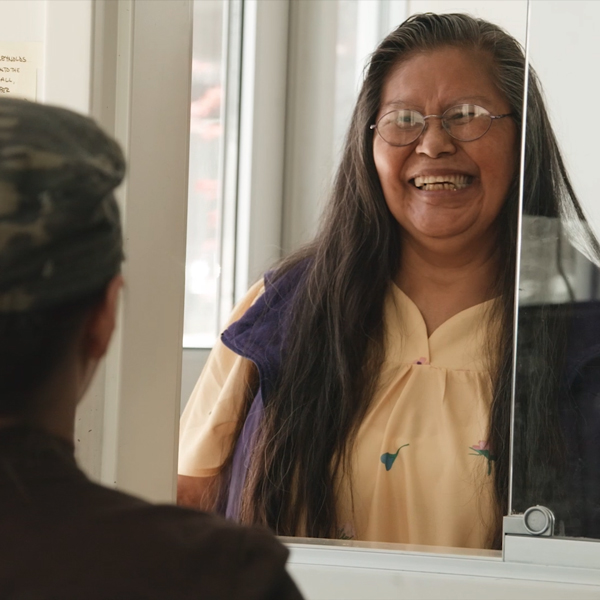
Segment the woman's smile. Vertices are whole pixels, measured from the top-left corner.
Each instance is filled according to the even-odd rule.
[[[480,191],[479,180],[473,175],[458,171],[438,172],[431,171],[426,174],[418,175],[409,179],[408,184],[408,193],[414,198],[407,207],[421,207],[424,211],[428,206],[438,210],[434,216],[440,219],[445,219],[443,209],[455,211],[463,209],[467,203],[475,198]],[[448,218],[452,218],[451,212]]]
[[[473,184],[473,176],[457,173],[450,173],[452,174],[424,175],[419,175],[411,179],[411,183],[420,190],[428,192],[436,191],[457,191],[462,190]]]

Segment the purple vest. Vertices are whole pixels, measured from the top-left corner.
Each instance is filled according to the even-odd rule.
[[[268,272],[265,276],[265,291],[248,310],[241,319],[235,322],[222,333],[221,339],[225,346],[237,354],[252,361],[258,369],[260,385],[252,404],[240,435],[235,445],[227,498],[219,510],[229,518],[238,520],[241,496],[257,431],[263,416],[264,406],[275,383],[281,366],[285,337],[293,298],[303,277],[306,266],[305,262],[301,262],[280,278],[274,281],[274,272]]]

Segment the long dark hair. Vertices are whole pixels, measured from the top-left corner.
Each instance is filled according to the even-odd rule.
[[[355,108],[324,220],[314,241],[283,262],[276,273],[280,277],[304,259],[309,265],[295,299],[282,368],[274,390],[266,401],[265,416],[243,493],[241,520],[264,523],[281,535],[305,535],[313,537],[337,537],[336,486],[342,473],[349,475],[349,457],[355,436],[372,398],[384,353],[383,301],[400,266],[401,230],[388,209],[374,164],[372,131],[368,129],[379,111],[382,89],[391,69],[417,52],[452,46],[474,49],[491,56],[496,84],[508,101],[517,129],[521,129],[526,59],[519,43],[496,25],[461,14],[425,14],[412,16],[384,39],[372,55]],[[502,334],[493,344],[493,396],[488,439],[495,455],[495,491],[497,511],[496,534],[490,545],[498,547],[501,518],[507,509],[509,460],[509,434],[515,274],[518,210],[518,179],[516,175],[500,216],[500,270],[494,292],[502,298],[497,308]],[[544,106],[536,75],[530,71],[527,128],[525,210],[531,214],[558,216],[564,192],[576,205]]]

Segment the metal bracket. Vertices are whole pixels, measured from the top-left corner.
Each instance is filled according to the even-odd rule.
[[[553,512],[546,507],[537,505],[527,509],[524,514],[517,514],[503,517],[503,531],[504,535],[511,535],[552,537],[554,534],[555,518]]]

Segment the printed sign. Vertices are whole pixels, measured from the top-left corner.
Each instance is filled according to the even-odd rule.
[[[38,42],[0,42],[0,98],[7,95],[36,101],[38,69],[42,69],[42,44]]]

